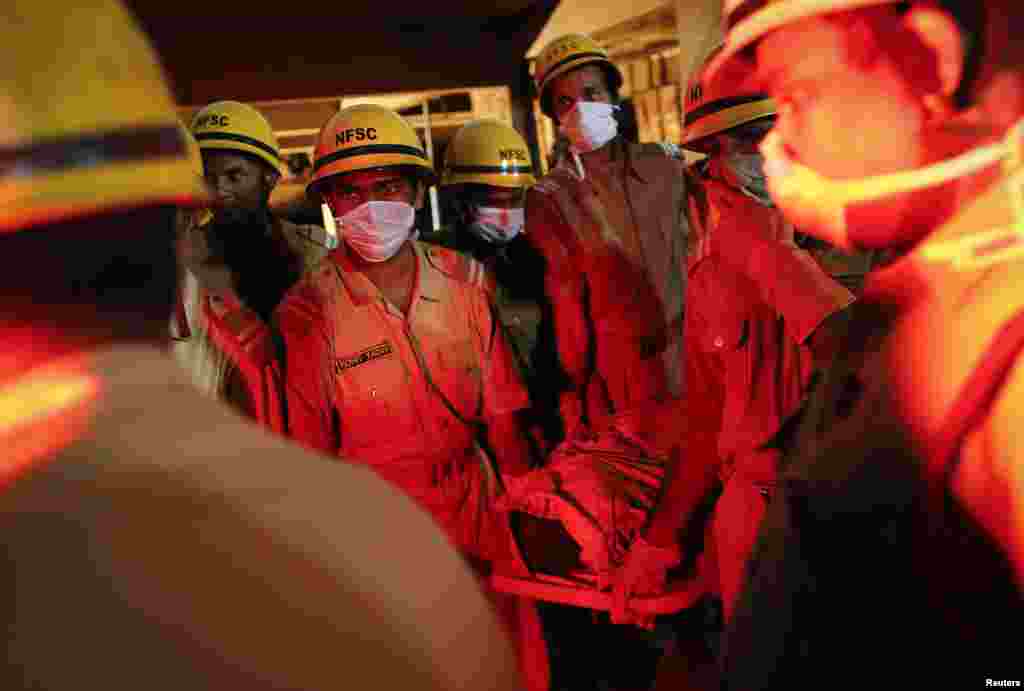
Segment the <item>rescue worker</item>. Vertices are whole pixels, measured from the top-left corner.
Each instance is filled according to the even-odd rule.
[[[558,365],[554,348],[551,310],[543,289],[543,259],[525,237],[525,199],[527,189],[535,183],[531,154],[523,138],[513,127],[498,120],[485,119],[468,123],[458,130],[448,144],[441,180],[442,191],[449,197],[455,218],[454,248],[476,259],[488,270],[488,284],[499,316],[509,338],[521,374],[528,387],[532,405],[529,427],[539,429],[545,448],[561,436],[557,417]]]
[[[681,561],[677,535],[693,519],[716,474],[725,489],[717,501],[712,530],[715,584],[728,620],[775,479],[777,451],[760,448],[777,433],[785,419],[795,411],[808,386],[814,366],[827,367],[839,343],[844,310],[853,300],[852,294],[827,275],[811,256],[794,245],[793,227],[783,219],[768,195],[758,145],[775,121],[776,103],[762,94],[735,94],[728,84],[717,84],[719,91],[701,87],[698,73],[687,92],[683,146],[707,156],[693,166],[688,188],[692,235],[686,303],[688,404],[686,458],[692,472],[677,474],[646,530],[646,539],[636,542],[618,583],[621,598],[636,590],[656,593],[664,589],[666,572]]]
[[[572,33],[555,39],[537,57],[535,69],[536,91],[543,112],[552,119],[569,142],[569,159],[544,177],[527,194],[527,238],[545,258],[545,291],[552,306],[559,362],[570,381],[559,402],[567,444],[595,436],[599,446],[621,432],[631,437],[632,420],[663,419],[655,446],[672,450],[676,460],[683,437],[683,423],[676,411],[683,388],[683,303],[686,273],[685,161],[667,146],[628,142],[621,134],[616,115],[622,76],[603,48],[588,36]],[[565,653],[580,688],[602,684],[612,688],[642,688],[650,685],[660,652],[648,636],[622,627],[587,626],[587,620],[574,621],[579,612],[556,610],[550,622],[554,633],[565,641]],[[631,666],[617,663],[631,658]]]
[[[532,161],[524,140],[512,127],[497,120],[479,120],[462,127],[448,144],[441,186],[451,198],[458,218],[454,246],[479,259],[493,279],[497,311],[505,326],[531,392],[530,430],[540,427],[543,434],[536,435],[546,458],[543,468],[535,471],[542,492],[522,494],[517,502],[504,495],[509,510],[518,510],[517,525],[533,527],[533,532],[521,531],[525,560],[542,572],[545,566],[555,571],[573,561],[563,557],[578,551],[580,564],[602,580],[608,562],[613,560],[619,542],[631,536],[631,514],[641,524],[647,515],[635,509],[660,488],[657,478],[645,486],[630,485],[615,475],[608,460],[598,461],[588,448],[560,446],[557,453],[547,455],[562,436],[557,414],[558,383],[563,376],[558,363],[549,304],[543,290],[544,260],[527,240],[523,205],[527,188],[533,184]],[[544,492],[544,477],[556,477],[557,494]],[[567,532],[574,545],[552,539]],[[556,652],[563,641],[557,636],[549,638]],[[552,529],[551,521],[561,522],[561,529]],[[532,523],[527,515],[541,521]]]
[[[188,293],[185,311],[191,318],[179,336],[194,347],[182,357],[209,393],[226,400],[242,412],[258,419],[265,417],[266,394],[261,387],[261,379],[253,373],[252,352],[237,349],[235,332],[262,331],[259,321],[266,323],[288,287],[320,261],[332,245],[332,238],[320,226],[299,226],[272,215],[269,208],[270,197],[282,174],[278,143],[269,122],[256,108],[236,101],[217,101],[200,110],[193,118],[191,129],[200,147],[206,179],[216,194],[213,217],[208,223],[185,230],[183,248],[188,274],[184,288],[195,288]]]
[[[172,352],[179,363],[190,375],[195,385],[206,395],[215,398],[223,392],[233,365],[227,352],[216,344],[202,313],[204,302],[196,273],[202,274],[207,291],[215,295],[235,293],[230,270],[224,264],[207,264],[202,267],[193,253],[205,244],[193,240],[212,219],[212,212],[206,205],[179,209],[177,216],[176,253],[179,259],[179,286],[178,296],[170,327],[172,342]],[[194,173],[205,184],[203,165],[198,144],[188,129],[182,124],[181,131],[186,142]]]
[[[841,687],[862,688],[868,684],[958,687],[1019,679],[1020,645],[1003,627],[1023,615],[1024,460],[1018,434],[1021,395],[1022,297],[1019,289],[1024,65],[1024,8],[1012,0],[890,2],[886,0],[726,2],[729,35],[722,53],[709,69],[708,83],[750,74],[745,88],[767,90],[779,104],[778,124],[762,145],[772,196],[800,229],[842,247],[888,250],[892,261],[869,275],[849,330],[848,347],[780,443],[788,449],[778,494],[772,499],[727,642],[726,669],[729,688],[795,688],[822,681],[842,667]]]
[[[206,192],[193,172],[157,58],[124,8],[113,0],[45,3],[9,0],[0,30],[0,128],[5,133],[0,236],[3,356],[0,360],[0,440],[3,444],[0,537],[4,643],[0,681],[3,689],[227,689],[336,688],[519,689],[512,653],[469,571],[424,513],[366,470],[307,454],[258,430],[198,393],[166,352],[167,328],[177,284],[174,251],[174,206],[208,204]]]
[[[342,109],[325,124],[318,137],[310,192],[328,204],[340,228],[343,244],[290,290],[274,316],[285,350],[284,371],[289,436],[309,447],[331,455],[355,458],[415,499],[432,514],[461,552],[481,566],[510,554],[509,534],[503,515],[491,509],[498,482],[510,483],[530,468],[530,450],[517,416],[530,402],[484,287],[484,269],[478,262],[449,249],[417,242],[413,223],[435,173],[412,127],[394,112],[373,104]],[[547,688],[547,667],[539,623],[531,604],[494,597],[525,629],[514,631],[530,688]]]
[[[555,168],[527,193],[527,238],[538,247],[546,261],[546,290],[554,310],[557,344],[563,368],[571,379],[571,387],[562,395],[561,409],[567,437],[607,424],[613,416],[682,395],[682,328],[686,230],[683,161],[661,145],[628,143],[619,133],[615,115],[622,76],[601,47],[586,35],[573,34],[554,39],[536,59],[536,85],[542,111],[554,120],[570,142],[571,165]]]

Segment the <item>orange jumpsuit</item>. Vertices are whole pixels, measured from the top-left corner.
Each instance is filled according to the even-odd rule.
[[[342,247],[291,290],[274,315],[285,347],[284,373],[289,436],[314,449],[358,460],[411,495],[433,514],[463,550],[486,559],[498,543],[494,528],[480,522],[485,512],[487,481],[477,446],[475,425],[528,407],[529,401],[508,347],[492,317],[491,307],[480,283],[470,283],[470,271],[480,265],[447,249],[415,243],[417,277],[408,316],[388,302],[370,280],[351,266]]]
[[[478,445],[479,425],[487,426],[528,407],[529,398],[484,288],[482,265],[449,249],[413,242],[417,273],[408,315],[392,305],[366,276],[352,266],[342,245],[292,289],[275,312],[275,321],[284,345],[283,375],[289,436],[311,448],[364,464],[413,498],[430,513],[463,553],[484,562],[507,558],[511,547],[504,515],[492,509],[496,479]],[[494,600],[515,635],[531,689],[547,686],[546,652],[533,604],[494,595]],[[527,471],[529,458],[523,458],[521,467],[499,469],[513,476]]]
[[[686,252],[686,228],[683,161],[671,156],[660,145],[639,145],[617,140],[610,147],[610,161],[584,154],[585,177],[581,179],[573,167],[555,168],[529,191],[527,199],[527,239],[540,251],[546,262],[545,287],[553,308],[557,346],[561,363],[573,385],[562,397],[562,413],[569,431],[582,422],[598,426],[612,415],[683,394],[682,323]]]
[[[712,529],[718,581],[727,617],[742,583],[743,568],[754,542],[770,490],[775,484],[777,453],[758,449],[778,431],[784,419],[796,409],[809,382],[813,361],[806,341],[821,322],[853,301],[852,294],[833,280],[806,253],[792,245],[792,233],[777,210],[763,206],[741,192],[709,177],[692,183],[692,224],[696,241],[691,252],[687,298],[688,384],[688,461],[717,464],[725,489],[718,501]]]

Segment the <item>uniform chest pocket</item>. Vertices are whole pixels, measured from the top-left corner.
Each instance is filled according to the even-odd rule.
[[[335,376],[343,445],[346,450],[381,445],[397,437],[413,434],[417,428],[415,408],[404,367],[398,353],[393,351],[391,344],[386,342],[340,359],[335,368]]]
[[[724,353],[741,349],[746,342],[749,334],[749,320],[741,318],[730,319],[728,315],[718,315],[724,317],[710,322],[702,344],[705,351],[716,353]]]
[[[704,351],[714,353],[725,353],[743,348],[749,337],[750,321],[753,316],[751,288],[745,280],[712,261],[706,260],[702,264],[701,271],[691,278],[692,286],[689,294],[694,303],[691,308],[701,332],[699,342]]]
[[[426,359],[430,367],[430,376],[436,386],[460,415],[468,420],[477,418],[480,403],[482,375],[482,364],[472,341],[468,339],[447,338],[439,340]]]

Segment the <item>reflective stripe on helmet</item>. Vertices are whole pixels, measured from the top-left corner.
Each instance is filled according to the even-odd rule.
[[[134,127],[106,132],[76,134],[37,140],[26,146],[0,150],[0,177],[26,177],[42,173],[51,173],[114,163],[122,163],[168,157],[181,157],[187,153],[186,143],[179,128],[175,125]]]
[[[380,154],[396,154],[413,156],[429,162],[427,155],[421,150],[415,147],[395,144],[390,145],[383,144],[379,145],[368,145],[335,151],[315,161],[313,170],[318,170],[322,167],[338,160],[358,156]]]
[[[701,119],[718,112],[731,108],[749,103],[767,100],[765,94],[750,94],[750,95],[730,97],[719,99],[701,106],[686,114],[684,121],[684,126],[689,127]]]
[[[547,76],[562,66],[569,63],[577,61],[589,60],[609,62],[608,56],[605,53],[591,52],[573,54],[550,66],[541,77],[540,82],[546,81]]]
[[[279,153],[272,147],[257,139],[240,134],[225,132],[208,131],[195,134],[195,139],[199,142],[214,142],[220,140],[246,144],[257,148],[268,153],[276,159],[280,160]]]
[[[495,173],[518,174],[533,174],[533,166],[522,166],[518,165],[498,166],[478,165],[470,166],[456,165],[449,168],[450,171],[456,173]]]

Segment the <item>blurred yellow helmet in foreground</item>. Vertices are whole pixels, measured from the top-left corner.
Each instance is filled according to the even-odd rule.
[[[723,0],[722,16],[727,30],[726,40],[721,51],[706,69],[705,79],[711,80],[735,78],[721,73],[723,69],[732,67],[738,58],[768,34],[787,25],[815,16],[885,4],[895,4],[901,0]],[[969,0],[978,3],[984,0]]]
[[[108,210],[155,204],[191,205],[209,199],[205,187],[195,175],[175,108],[154,52],[128,12],[117,0],[49,0],[5,0],[0,30],[0,228],[3,233]]]

